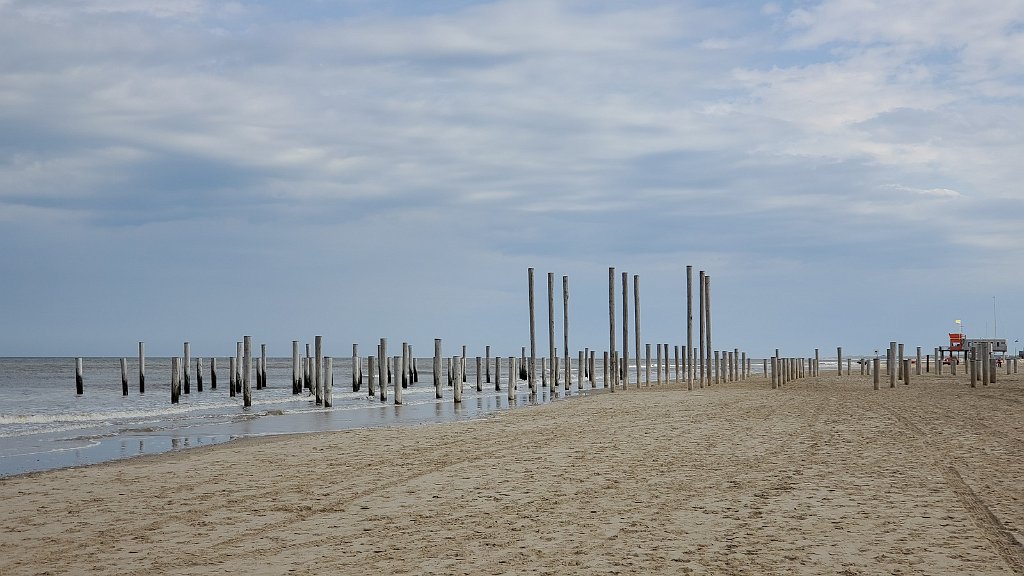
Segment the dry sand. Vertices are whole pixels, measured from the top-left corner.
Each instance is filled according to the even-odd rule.
[[[0,574],[401,574],[1024,574],[1024,376],[1001,376],[997,385],[972,389],[947,377],[917,377],[910,386],[874,391],[866,377],[803,379],[773,392],[762,378],[689,392],[679,387],[633,390],[517,410],[481,421],[252,440],[152,457],[0,480]]]

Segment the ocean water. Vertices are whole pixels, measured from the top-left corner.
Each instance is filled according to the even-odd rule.
[[[228,358],[217,358],[218,389],[210,389],[210,358],[204,357],[204,391],[198,392],[193,357],[190,395],[182,393],[178,405],[170,402],[171,358],[146,358],[146,393],[139,394],[137,358],[128,360],[129,395],[123,397],[119,358],[84,358],[84,395],[75,394],[75,358],[0,358],[0,476],[81,465],[224,442],[241,437],[453,421],[484,416],[497,411],[602,391],[599,365],[596,374],[597,389],[592,389],[588,380],[583,391],[577,390],[575,366],[572,371],[573,387],[568,393],[559,390],[552,399],[545,389],[532,398],[525,382],[518,382],[516,400],[511,405],[507,397],[507,363],[502,361],[502,391],[494,391],[494,384],[483,384],[483,392],[476,392],[475,358],[467,358],[467,375],[462,404],[456,405],[445,374],[442,378],[444,399],[435,399],[430,358],[417,358],[419,380],[403,391],[403,405],[395,405],[393,388],[389,386],[387,402],[368,397],[365,378],[360,392],[352,392],[350,358],[334,358],[333,407],[317,406],[307,391],[300,395],[291,394],[292,358],[267,358],[267,387],[258,391],[252,381],[252,407],[243,408],[241,395],[229,396]]]

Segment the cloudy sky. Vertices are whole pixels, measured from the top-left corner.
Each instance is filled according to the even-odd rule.
[[[640,275],[644,341],[685,343],[685,265],[711,274],[716,346],[799,355],[841,346],[854,353],[872,352],[894,339],[931,349],[960,318],[969,336],[1024,338],[1024,3],[1012,0],[651,1],[468,1],[207,2],[200,0],[0,0],[0,355],[132,355],[140,339],[152,355],[176,354],[187,339],[196,355],[227,355],[243,333],[268,344],[271,354],[289,355],[291,340],[324,335],[331,353],[347,356],[354,341],[368,349],[381,335],[431,354],[433,338],[510,353],[528,342],[527,267],[537,269],[538,325],[546,328],[546,272],[570,276],[573,347],[607,347],[607,267]]]

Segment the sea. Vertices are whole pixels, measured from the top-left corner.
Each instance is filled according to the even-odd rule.
[[[476,358],[467,358],[463,402],[455,405],[446,374],[442,377],[443,399],[435,399],[431,358],[417,358],[418,381],[403,390],[403,404],[395,405],[392,386],[385,402],[367,395],[366,377],[359,392],[352,392],[351,358],[334,358],[333,406],[318,406],[308,391],[292,395],[292,358],[267,358],[267,387],[257,391],[252,383],[252,407],[242,407],[242,395],[229,396],[228,358],[217,358],[218,387],[211,390],[209,358],[204,358],[203,391],[198,392],[195,359],[191,363],[191,392],[180,396],[179,404],[170,403],[171,358],[146,357],[145,393],[139,393],[138,359],[128,359],[129,393],[122,396],[120,358],[98,357],[83,359],[84,394],[76,394],[75,358],[0,358],[0,477],[97,463],[221,443],[247,437],[447,422],[484,417],[498,412],[603,391],[603,381],[595,373],[596,389],[587,381],[583,391],[577,390],[578,373],[573,366],[571,391],[558,390],[553,397],[544,389],[532,397],[525,382],[519,381],[514,402],[507,399],[507,362],[502,362],[501,391],[496,391],[493,381],[488,385],[482,373],[482,392],[476,392]]]

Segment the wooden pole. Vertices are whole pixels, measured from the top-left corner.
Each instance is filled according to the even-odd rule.
[[[911,379],[910,360],[911,359],[907,358],[903,360],[903,368],[904,378],[903,383],[906,385],[910,385]]]
[[[180,359],[177,357],[172,357],[171,376],[171,403],[175,404],[179,403],[181,384],[179,379],[180,369]]]
[[[314,381],[315,403],[318,407],[323,404],[323,363],[322,336],[318,335],[314,339],[315,360],[314,371]]]
[[[501,356],[495,356],[494,367],[494,377],[495,391],[501,391]],[[512,374],[510,371],[509,376],[510,384],[512,380]]]
[[[358,392],[361,387],[361,359],[359,355],[357,343],[353,343],[352,346],[351,369],[351,383],[353,392]]]
[[[144,342],[140,341],[138,346],[139,350],[138,355],[138,371],[139,393],[142,394],[145,392],[145,347]]]
[[[84,395],[84,378],[83,357],[77,357],[75,361],[75,371],[76,393],[78,395]]]
[[[326,409],[333,405],[333,357],[325,357],[324,376],[323,380],[324,384],[323,405]]]
[[[615,267],[609,267],[609,324],[610,330],[609,335],[610,339],[608,352],[609,360],[613,358],[616,350],[615,307]],[[605,386],[614,391],[615,386],[616,376],[608,371],[606,362],[605,379]],[[612,371],[617,373],[617,370]]]
[[[509,376],[507,388],[507,398],[511,404],[516,398],[517,382],[515,368],[515,357],[511,355],[508,359]]]
[[[391,379],[393,385],[394,401],[394,405],[402,405],[402,388],[399,375],[403,369],[402,365],[403,357],[401,356],[393,356],[393,376]]]
[[[250,381],[252,369],[252,336],[243,336],[242,384],[243,402],[243,407],[250,407],[252,402],[251,393],[251,383]]]
[[[897,378],[901,381],[905,380],[904,379],[903,367],[904,351],[904,344],[899,342],[898,346],[897,367],[899,373]]]
[[[211,357],[210,362],[210,386],[211,390],[217,390],[217,378],[216,357]]]
[[[873,364],[873,384],[874,390],[880,390],[880,361],[877,356],[872,360]]]
[[[302,389],[302,385],[300,373],[300,352],[299,341],[293,339],[292,344],[292,391],[293,395],[300,394]]]
[[[479,356],[475,356],[476,364],[476,392],[482,392],[483,388],[482,389],[483,380],[482,382],[483,359]]]
[[[889,369],[890,388],[895,388],[898,370],[894,363],[896,362],[896,342],[891,340],[890,344],[888,365]]]
[[[236,361],[235,365],[236,369],[235,380],[235,390],[236,394],[241,394],[242,392],[243,383],[242,372],[244,365],[242,360],[243,358],[244,345],[242,341],[238,341],[236,344]]]
[[[674,365],[675,371],[675,382],[679,383],[681,374],[680,373],[681,366],[680,365],[680,347],[676,344],[673,348],[675,361]]]
[[[527,380],[531,394],[536,394],[535,379],[536,351],[535,312],[534,277],[535,272],[533,267],[528,268],[529,302],[530,340],[530,360],[527,372]]]
[[[698,297],[699,319],[699,340],[698,345],[699,353],[698,357],[699,363],[699,387],[704,388],[706,381],[706,372],[707,366],[705,361],[706,325],[704,298],[705,293],[704,288],[705,271],[701,270],[698,277]]]
[[[387,354],[387,338],[380,338],[378,349],[378,384],[381,391],[381,400],[386,400],[387,390],[387,386],[391,383],[390,374],[389,358]]]
[[[237,358],[233,356],[229,358],[229,397],[235,397],[237,393],[236,390],[236,376],[238,370],[236,364]]]
[[[485,359],[484,361],[486,373],[485,375],[486,379],[486,383],[491,384],[491,376],[490,357],[491,359],[490,351],[490,347],[488,344],[485,348]]]
[[[838,375],[842,377],[842,346],[837,347],[837,365]]]
[[[129,387],[128,380],[127,359],[122,357],[120,360],[121,377],[122,385],[122,396],[128,396],[128,389]]]
[[[704,286],[705,296],[704,301],[706,309],[705,313],[706,331],[706,335],[707,341],[706,346],[708,357],[708,364],[711,365],[712,343],[713,345],[712,334],[712,325],[711,286],[711,276],[705,273],[704,280]],[[716,369],[715,378],[715,383],[719,383],[719,374]],[[711,381],[709,373],[708,385],[710,385]]]
[[[202,357],[197,357],[196,362],[196,374],[197,388],[197,392],[203,392],[203,370]]]
[[[259,388],[267,388],[266,374],[267,354],[266,348],[266,344],[261,344],[261,354],[259,366],[259,372],[260,376],[259,381]]]
[[[657,371],[656,384],[661,386],[662,382],[662,376],[663,372],[662,367],[663,360],[662,356],[663,348],[659,342],[657,345],[657,356],[656,360],[657,364]]]
[[[454,372],[453,379],[455,383],[454,386],[454,404],[461,404],[462,400],[462,376],[461,367],[462,365],[460,357],[457,356],[452,358],[452,364]]]
[[[563,298],[563,336],[564,370],[564,382],[565,390],[571,390],[571,370],[569,340],[569,278],[566,274],[562,276]],[[582,379],[582,372],[577,376]]]
[[[646,387],[651,385],[651,360],[652,356],[651,349],[651,344],[647,343],[645,346],[645,383]]]
[[[549,352],[547,365],[548,369],[547,376],[547,380],[550,392],[554,392],[556,377],[555,358],[556,354],[555,341],[554,295],[554,275],[551,271],[547,273],[548,319],[548,332]]]
[[[609,362],[610,359],[608,351],[604,351],[603,354],[602,374],[603,380],[603,387],[607,387],[610,381]]]
[[[402,365],[403,371],[401,375],[401,385],[403,389],[408,388],[411,381],[411,356],[408,343],[403,341],[402,348]],[[465,354],[465,347],[463,347],[462,367],[464,370]]]
[[[368,392],[368,396],[372,398],[377,395],[377,388],[376,390],[378,376],[376,362],[378,361],[376,356],[371,355],[367,357]]]
[[[584,374],[586,371],[585,367],[586,363],[586,356],[585,352],[581,350],[579,354],[577,369],[577,390],[584,390]]]
[[[183,369],[184,392],[187,396],[191,391],[191,376],[190,378],[191,369],[190,342],[184,342],[183,351],[184,364]]]
[[[442,399],[442,386],[441,382],[442,362],[442,340],[439,338],[435,338],[434,343],[433,372],[433,381],[435,389],[435,399]]]
[[[921,367],[922,361],[922,347],[918,346],[916,348],[916,367],[915,371],[916,375],[921,375],[922,371]]]
[[[627,272],[621,272],[622,301],[622,334],[623,338],[622,349],[621,363],[623,367],[622,372],[621,388],[624,389],[629,385],[629,374],[628,370],[629,362],[629,340],[628,336],[629,330],[629,309],[628,286],[629,276]]]

